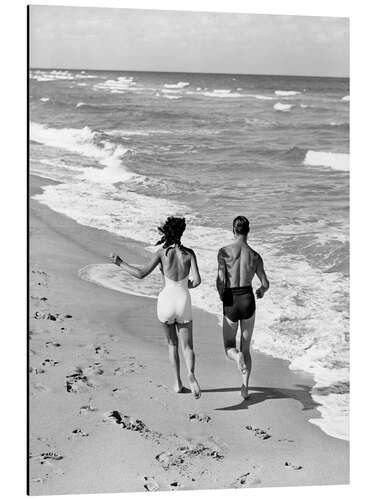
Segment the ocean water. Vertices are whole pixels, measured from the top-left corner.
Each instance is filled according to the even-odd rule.
[[[319,403],[320,417],[312,421],[328,434],[348,440],[349,363],[349,81],[345,79],[271,76],[39,70],[31,70],[30,77],[30,172],[61,183],[43,187],[43,193],[35,196],[38,201],[84,225],[107,230],[134,240],[146,259],[158,237],[156,227],[167,215],[185,215],[188,225],[183,242],[195,249],[203,280],[202,285],[191,293],[194,305],[220,317],[220,307],[215,288],[217,250],[232,240],[231,223],[234,216],[244,213],[251,221],[250,244],[262,254],[271,284],[270,291],[258,305],[253,347],[264,352],[291,361],[290,369],[307,371],[314,376],[313,398]],[[156,272],[143,281],[138,281],[119,271],[104,261],[79,271],[81,278],[128,293],[156,297],[161,286],[161,276]]]

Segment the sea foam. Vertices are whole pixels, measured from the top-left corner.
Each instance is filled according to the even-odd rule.
[[[276,111],[287,112],[288,112],[292,109],[293,105],[291,104],[286,104],[278,102],[273,107]]]
[[[169,83],[164,84],[164,87],[168,89],[181,89],[186,87],[190,85],[190,83],[188,82],[183,82],[181,81],[175,84],[167,84]]]
[[[349,171],[349,154],[341,153],[322,152],[309,150],[306,154],[304,161],[304,165],[313,166],[323,166],[330,167],[333,169],[343,171]]]
[[[273,93],[278,96],[286,96],[284,97],[290,96],[294,96],[300,94],[300,92],[298,91],[289,91],[277,90]]]
[[[130,150],[118,144],[112,143],[103,139],[99,132],[92,131],[88,126],[81,129],[67,128],[56,129],[47,127],[31,121],[30,128],[30,139],[36,142],[50,146],[63,149],[75,153],[97,160],[106,169],[94,168],[85,168],[83,175],[88,180],[95,182],[113,183],[128,180],[136,175],[127,171],[123,164],[122,160],[126,153]]]

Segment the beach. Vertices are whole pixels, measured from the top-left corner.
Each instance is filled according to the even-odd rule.
[[[157,320],[155,299],[128,294],[102,287],[79,278],[78,272],[86,266],[105,262],[110,252],[125,253],[130,263],[143,261],[138,246],[130,239],[115,233],[81,224],[33,199],[44,185],[58,185],[54,182],[32,175],[30,179],[30,238],[29,289],[30,299],[29,360],[29,465],[30,493],[34,495],[138,491],[345,484],[349,482],[349,442],[329,436],[308,420],[320,417],[318,402],[310,394],[315,381],[310,373],[288,369],[289,362],[253,349],[253,369],[250,381],[251,397],[244,402],[240,395],[240,376],[233,364],[225,359],[220,328],[215,315],[194,307],[194,345],[197,357],[196,373],[202,389],[202,398],[196,401],[190,393],[176,394],[171,389],[172,378],[167,353],[167,345]],[[254,340],[259,335],[261,325],[255,325]],[[187,383],[182,363],[183,383]]]

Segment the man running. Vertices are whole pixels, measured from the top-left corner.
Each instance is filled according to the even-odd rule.
[[[248,245],[247,240],[249,229],[249,220],[243,216],[238,216],[233,221],[233,232],[235,239],[233,243],[220,249],[218,253],[218,264],[217,289],[223,304],[223,336],[225,352],[228,358],[235,361],[242,375],[241,395],[245,400],[248,396],[248,383],[252,365],[250,351],[250,345],[255,319],[255,300],[252,288],[252,281],[255,273],[261,281],[261,286],[255,291],[258,299],[262,298],[270,286],[264,268],[262,257]],[[238,326],[240,321],[241,334],[239,351],[236,346],[236,337]]]

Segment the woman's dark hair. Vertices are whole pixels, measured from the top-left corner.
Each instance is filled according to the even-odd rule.
[[[185,218],[177,217],[169,216],[163,225],[158,227],[158,231],[164,236],[154,245],[158,245],[162,244],[163,248],[167,248],[174,244],[181,245],[181,238],[184,231],[186,227]]]
[[[237,216],[233,221],[233,231],[235,234],[244,235],[248,234],[250,229],[249,220],[244,216]]]

